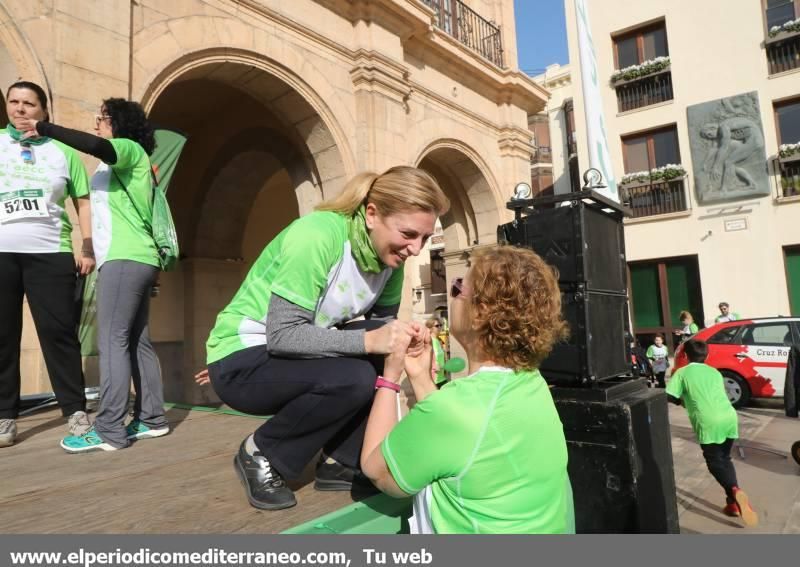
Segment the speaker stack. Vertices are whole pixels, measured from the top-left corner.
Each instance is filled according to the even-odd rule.
[[[498,242],[531,248],[558,271],[563,316],[570,326],[570,339],[556,346],[540,368],[552,391],[564,428],[569,450],[569,473],[573,488],[578,533],[678,533],[677,508],[666,400],[663,391],[648,389],[644,381],[631,377],[626,347],[629,326],[624,238],[622,220],[629,210],[593,191],[586,190],[562,195],[513,200],[506,205],[515,213],[515,220],[498,227]]]

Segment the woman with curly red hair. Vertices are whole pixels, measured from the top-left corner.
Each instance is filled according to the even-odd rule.
[[[567,448],[562,426],[547,385],[537,369],[557,341],[564,339],[569,331],[561,315],[560,295],[555,271],[531,250],[505,246],[474,253],[471,267],[464,278],[455,279],[451,291],[451,332],[468,353],[469,376],[452,381],[437,391],[432,379],[430,341],[421,355],[411,356],[400,346],[386,358],[383,380],[397,384],[404,368],[419,403],[398,424],[396,393],[392,387],[378,388],[368,422],[361,458],[362,470],[384,492],[396,498],[416,494],[411,530],[417,533],[574,533],[572,495],[567,472]]]

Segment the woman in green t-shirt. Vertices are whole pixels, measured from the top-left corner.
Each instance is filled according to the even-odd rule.
[[[411,337],[406,337],[386,360],[382,382],[375,396],[364,439],[361,460],[363,472],[384,492],[397,498],[415,494],[414,515],[409,522],[413,533],[574,533],[572,494],[567,473],[567,447],[562,425],[548,387],[537,368],[556,342],[566,337],[567,327],[562,318],[559,288],[553,269],[531,250],[507,246],[479,251],[470,257],[471,267],[464,278],[455,279],[451,290],[450,331],[467,352],[470,375],[453,380],[437,391],[432,374],[432,351],[429,337],[421,354],[405,351]],[[397,387],[404,367],[418,401],[409,414],[398,423]]]
[[[91,180],[91,206],[93,246],[98,268],[98,298],[97,309],[101,404],[93,427],[83,435],[65,437],[60,444],[69,453],[103,450],[110,451],[127,447],[132,440],[159,437],[170,432],[164,411],[162,379],[159,363],[149,337],[149,308],[151,291],[160,270],[160,264],[151,229],[153,190],[150,157],[155,147],[154,131],[139,103],[118,98],[110,98],[103,101],[95,118],[95,135],[31,119],[21,127],[33,134],[53,138],[79,151],[95,156],[102,161]],[[131,377],[136,391],[133,421],[126,426]]]
[[[449,202],[436,182],[426,171],[400,165],[380,174],[360,174],[350,181],[339,196],[319,206],[315,212],[294,221],[271,241],[257,259],[232,301],[219,315],[207,343],[208,370],[198,375],[198,383],[210,382],[218,396],[232,408],[251,414],[273,416],[243,441],[233,463],[252,507],[274,510],[293,506],[297,501],[283,479],[298,478],[309,461],[321,450],[314,487],[319,490],[350,490],[357,473],[365,422],[385,356],[407,332],[419,337],[422,329],[396,321],[402,290],[404,261],[418,254],[434,230],[436,218],[448,210]],[[350,322],[364,315],[368,320]]]

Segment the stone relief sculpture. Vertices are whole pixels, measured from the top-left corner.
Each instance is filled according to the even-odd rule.
[[[698,202],[702,204],[768,195],[769,191],[764,144],[759,108],[756,93],[748,93],[715,101],[692,106],[687,109],[692,157]]]

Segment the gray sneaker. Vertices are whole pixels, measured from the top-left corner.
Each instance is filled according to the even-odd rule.
[[[68,429],[69,435],[78,437],[83,435],[91,429],[91,424],[85,411],[77,411],[68,417]]]
[[[7,447],[13,445],[16,439],[17,431],[16,421],[13,419],[0,419],[0,447]]]

